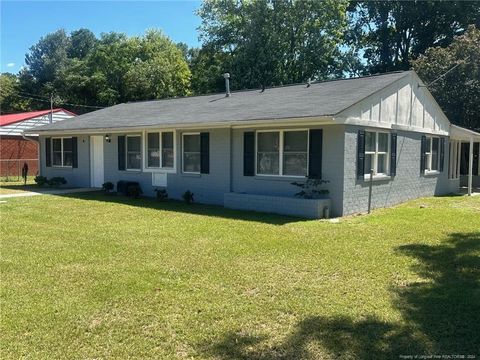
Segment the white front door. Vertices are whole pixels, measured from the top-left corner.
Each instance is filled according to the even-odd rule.
[[[90,158],[91,180],[91,187],[102,187],[104,180],[104,164],[103,141],[103,136],[90,136]]]

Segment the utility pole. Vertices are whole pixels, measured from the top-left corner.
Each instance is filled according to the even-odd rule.
[[[53,93],[51,93],[50,100],[50,111],[51,109],[50,114],[49,123],[52,123],[53,121]]]

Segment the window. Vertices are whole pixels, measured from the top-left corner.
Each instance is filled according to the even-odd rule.
[[[183,134],[183,172],[188,173],[200,173],[200,161],[201,157],[200,152],[200,133],[194,134]],[[169,156],[167,151],[167,157]]]
[[[174,132],[159,132],[157,133],[147,133],[147,168],[174,168]]]
[[[126,138],[126,170],[141,170],[141,135],[128,135]]]
[[[261,132],[257,134],[257,173],[263,175],[279,175],[280,165],[279,167],[280,161],[279,162],[280,155],[280,132]]]
[[[389,171],[389,134],[382,132],[372,132],[366,131],[365,134],[365,175],[369,175],[372,169],[374,175],[388,175]]]
[[[425,156],[426,162],[425,167],[426,171],[439,171],[440,167],[439,165],[440,159],[440,139],[437,137],[426,137],[426,149]]]
[[[73,160],[72,149],[73,151],[72,138],[52,138],[52,162],[53,166],[64,167],[72,167]]]
[[[295,176],[307,176],[308,150],[308,131],[304,130],[296,131],[265,131],[257,132],[257,155],[256,159],[257,163],[257,175],[272,175]]]
[[[173,168],[174,166],[174,133],[172,132],[164,132],[166,133],[162,133],[162,167],[169,168]]]
[[[147,136],[147,166],[150,167],[160,167],[160,134],[158,133],[149,133]]]

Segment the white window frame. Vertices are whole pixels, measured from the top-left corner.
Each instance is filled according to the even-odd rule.
[[[391,141],[391,133],[387,131],[375,130],[365,130],[365,133],[369,132],[375,134],[375,151],[367,151],[365,145],[365,155],[373,155],[372,160],[373,176],[379,178],[386,178],[390,177],[390,173]],[[379,138],[379,134],[386,134],[388,139],[387,148],[386,152],[378,152]],[[386,155],[386,173],[378,173],[378,155],[382,155]],[[364,175],[365,179],[370,179],[370,169],[364,169]]]
[[[72,139],[71,135],[70,137],[52,137],[50,146],[51,148],[51,161],[52,167],[63,168],[72,168],[73,166],[73,143],[72,146],[72,165],[64,165],[64,139]],[[54,155],[53,140],[56,139],[60,139],[61,147],[61,165],[54,165]]]
[[[125,169],[126,171],[137,172],[141,172],[142,170],[142,165],[141,165],[143,161],[142,147],[143,139],[142,134],[131,134],[125,136]],[[130,138],[135,137],[139,137],[140,139],[140,157],[141,155],[140,163],[140,167],[138,168],[129,168],[128,165],[128,140],[129,136]]]
[[[257,130],[255,133],[255,176],[264,177],[274,177],[297,178],[308,178],[309,174],[309,162],[310,154],[309,150],[310,133],[310,129],[302,128],[300,129],[279,129]],[[284,175],[283,172],[284,145],[284,132],[299,132],[302,131],[307,131],[307,154],[306,175]],[[258,133],[267,133],[270,132],[279,132],[279,174],[264,174],[258,173],[258,168],[257,164],[258,158]]]
[[[176,168],[176,134],[175,130],[160,130],[156,131],[144,131],[144,137],[145,141],[144,152],[145,152],[143,166],[144,164],[144,171],[157,172],[155,171],[164,172],[174,172]],[[159,134],[159,150],[160,152],[159,167],[148,166],[148,150],[149,152],[148,135],[151,134]],[[165,133],[171,133],[173,137],[173,167],[163,167],[163,155],[162,150],[163,142],[162,135]]]
[[[426,149],[425,154],[426,158],[425,165],[425,173],[428,174],[435,174],[439,173],[440,168],[441,154],[441,141],[440,137],[434,136],[426,136],[427,141],[430,140],[430,145],[429,149]],[[432,154],[433,148],[433,139],[438,139],[438,153],[437,168],[436,170],[432,170],[432,164],[433,152]]]
[[[182,154],[181,152],[182,158],[181,160],[182,164],[182,173],[185,174],[194,174],[196,175],[201,174],[201,169],[197,172],[185,171],[184,166],[185,166],[184,157],[184,152],[185,154],[184,147],[184,138],[185,136],[198,135],[201,142],[200,136],[200,132],[184,132],[186,133],[182,133]],[[201,143],[200,146],[200,152],[199,150],[200,158],[200,168],[201,166]]]

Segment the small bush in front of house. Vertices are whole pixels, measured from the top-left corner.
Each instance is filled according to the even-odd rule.
[[[135,198],[139,198],[143,193],[142,189],[141,189],[140,185],[136,184],[131,184],[127,186],[126,194],[127,196]]]
[[[63,177],[54,177],[50,179],[49,178],[48,182],[47,182],[49,186],[54,187],[58,187],[67,183],[66,179]]]
[[[47,178],[43,176],[37,175],[34,179],[34,180],[37,185],[41,187],[45,186],[48,182],[48,180]]]
[[[330,182],[328,180],[316,179],[312,179],[308,178],[304,183],[296,182],[291,183],[291,184],[303,189],[294,195],[299,198],[308,199],[314,199],[319,198],[323,195],[329,194],[329,190],[321,188],[321,185],[325,184]]]
[[[102,190],[106,193],[110,193],[114,188],[114,184],[111,182],[106,182],[102,184]]]
[[[153,190],[156,192],[156,197],[158,201],[166,201],[164,200],[168,199],[168,194],[166,190],[167,189],[157,189]]]
[[[185,203],[190,204],[194,202],[194,194],[189,190],[188,190],[182,195],[183,201],[184,199]]]

